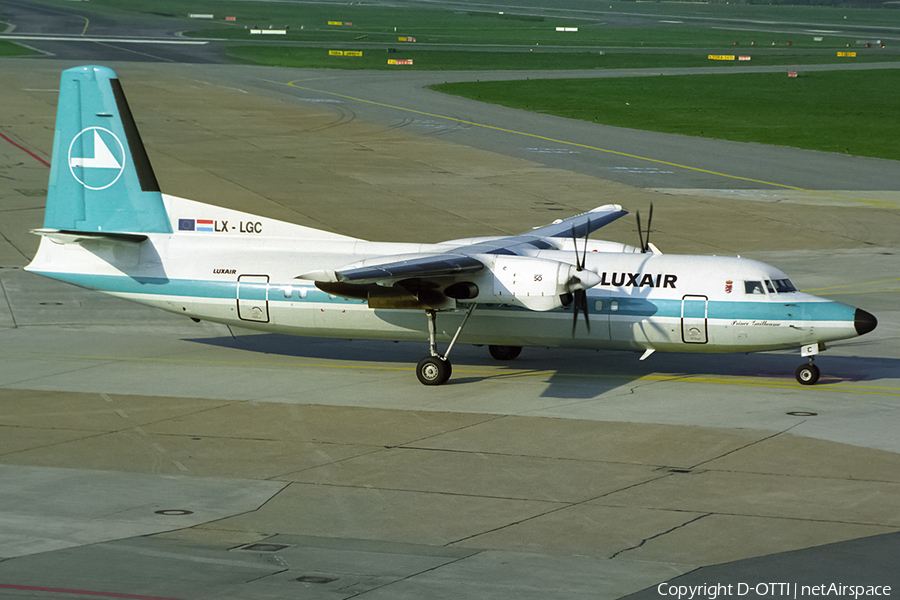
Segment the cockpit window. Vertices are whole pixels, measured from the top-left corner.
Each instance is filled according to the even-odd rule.
[[[797,290],[794,286],[789,279],[780,279],[778,280],[773,280],[774,285],[777,293],[785,293],[796,292]]]
[[[744,281],[746,295],[747,294],[764,295],[769,294],[797,292],[797,290],[791,282],[787,279],[780,279],[776,280],[750,281]]]
[[[756,294],[763,295],[765,294],[762,282],[760,281],[745,281],[745,293],[750,294]]]

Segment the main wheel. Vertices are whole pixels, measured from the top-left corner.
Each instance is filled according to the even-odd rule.
[[[416,373],[420,382],[425,385],[440,385],[446,382],[450,377],[452,370],[451,365],[449,361],[440,357],[430,356],[424,358],[418,363]]]
[[[808,364],[804,364],[797,368],[795,375],[798,382],[804,385],[813,385],[818,381],[820,374],[819,368],[815,364],[809,363]]]
[[[512,360],[518,357],[522,350],[522,346],[490,345],[489,346],[489,352],[494,359],[503,361],[508,360]]]

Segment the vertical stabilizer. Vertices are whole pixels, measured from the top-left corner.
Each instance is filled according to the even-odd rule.
[[[82,232],[127,233],[172,233],[171,227],[157,182],[117,76],[111,69],[97,66],[82,66],[62,72],[51,169],[44,225],[45,229]]]

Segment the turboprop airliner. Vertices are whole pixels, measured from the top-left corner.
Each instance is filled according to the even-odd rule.
[[[866,334],[876,328],[876,318],[864,310],[800,292],[782,271],[760,262],[739,258],[663,254],[641,234],[639,246],[588,239],[589,234],[628,213],[619,205],[608,205],[513,236],[485,237],[424,244],[371,242],[162,194],[116,74],[106,67],[83,66],[62,73],[46,211],[39,249],[28,271],[200,320],[303,336],[428,341],[430,351],[416,366],[417,377],[425,385],[440,385],[451,377],[450,351],[455,343],[486,345],[496,360],[514,359],[525,346],[625,350],[640,353],[643,360],[656,351],[706,353],[798,349],[807,360],[796,369],[800,384],[815,384],[820,374],[813,360],[827,343]],[[442,354],[437,345],[449,344]]]

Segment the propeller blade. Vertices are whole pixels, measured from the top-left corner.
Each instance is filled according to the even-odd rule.
[[[588,332],[590,332],[590,326],[588,312],[587,293],[583,287],[577,287],[572,293],[573,322],[572,327],[572,336],[575,337],[580,312],[584,311],[585,321]],[[589,217],[587,224],[584,246],[580,256],[579,255],[577,244],[577,237],[574,224],[572,226],[572,231],[573,243],[576,261],[576,269],[579,273],[585,271],[587,250],[588,250],[589,234],[591,230],[591,221]],[[577,279],[574,275],[569,284],[580,284],[584,283],[581,278],[588,274],[595,280],[586,282],[588,286],[596,285],[599,281],[599,277],[590,270],[584,275],[580,275]]]
[[[582,290],[575,290],[574,295],[572,306],[573,311],[572,334],[573,339],[576,334],[577,327],[579,315],[578,293]]]
[[[587,292],[584,290],[581,291],[582,303],[581,308],[583,309],[584,313],[586,327],[588,332],[590,332],[590,325],[588,313],[588,309]]]
[[[648,251],[650,247],[650,237],[651,227],[653,212],[653,206],[652,202],[650,203],[647,227],[646,243]]]
[[[640,212],[636,210],[636,216],[639,239],[640,243],[641,253],[646,253],[646,247],[643,240],[643,236],[640,218]]]
[[[588,332],[590,332],[590,325],[588,313],[588,309],[587,294],[585,290],[581,289],[577,289],[574,293],[573,306],[573,317],[572,336],[574,337],[576,333],[578,320],[580,312],[584,311],[585,322]]]
[[[574,249],[576,260],[576,267],[578,271],[582,271],[584,268],[584,263],[579,259],[579,255],[577,247],[577,237],[575,229],[574,224],[573,224],[571,229]]]
[[[588,219],[584,247],[582,255],[581,264],[581,268],[584,269],[586,264],[586,257],[588,246],[588,241],[589,233],[587,233],[591,231],[591,221],[589,217]],[[577,254],[577,247],[576,252]]]

